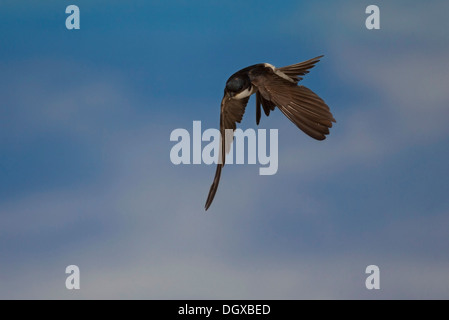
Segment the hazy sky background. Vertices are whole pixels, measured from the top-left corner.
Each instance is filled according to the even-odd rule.
[[[449,89],[449,3],[445,1],[313,1],[206,1],[202,2],[176,1],[0,1],[0,299],[142,298],[159,299],[409,299],[424,298],[449,299]],[[337,121],[327,140],[318,143],[304,134],[277,110],[267,119],[263,114],[260,128],[279,129],[279,170],[275,176],[258,176],[259,165],[226,165],[217,195],[207,214],[204,205],[216,166],[198,165],[173,165],[170,161],[170,132],[177,128],[191,129],[193,120],[201,120],[203,129],[218,127],[220,103],[226,78],[239,69],[262,61],[281,66],[306,60],[322,54],[326,55],[302,82],[326,100]],[[65,266],[76,264],[81,270],[81,290],[65,289]],[[372,3],[380,6],[381,30],[365,29],[365,8]],[[381,290],[365,289],[365,267],[374,263],[380,267]],[[76,3],[81,10],[81,30],[67,30],[65,7]],[[240,128],[255,128],[254,97],[250,101]]]

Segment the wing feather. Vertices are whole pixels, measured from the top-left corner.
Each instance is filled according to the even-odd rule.
[[[233,139],[233,133],[236,128],[236,123],[240,123],[243,117],[247,103],[248,103],[249,97],[241,99],[232,99],[226,92],[221,102],[220,123],[220,130],[221,138],[219,159],[222,159],[217,164],[216,172],[206,202],[205,207],[206,211],[210,206],[215,196],[219,183],[222,169],[225,163],[226,154],[229,152]],[[225,129],[232,129],[231,134]]]
[[[263,70],[258,70],[249,73],[252,84],[256,86],[261,97],[279,108],[283,114],[299,128],[308,135],[317,140],[324,140],[335,120],[328,106],[322,99],[309,89],[303,86],[299,86],[279,76],[271,68],[267,67]],[[317,62],[312,58],[308,64]],[[298,67],[295,72],[299,72],[301,67]]]
[[[277,68],[277,70],[279,70],[298,82],[298,81],[302,80],[302,76],[303,76],[308,73],[309,73],[309,69],[313,68],[317,62],[319,62],[323,55],[295,64],[283,67]]]

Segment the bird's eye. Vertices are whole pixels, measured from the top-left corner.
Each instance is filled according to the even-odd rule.
[[[227,90],[234,92],[236,92],[242,89],[244,85],[244,83],[243,79],[239,78],[233,78],[227,81],[226,85]]]

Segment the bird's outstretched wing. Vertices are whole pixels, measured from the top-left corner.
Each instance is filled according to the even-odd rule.
[[[319,56],[299,63],[287,66],[278,68],[277,69],[285,74],[290,77],[297,82],[301,80],[302,80],[302,76],[308,73],[309,73],[309,69],[313,68],[317,62],[319,62],[323,55]]]
[[[258,91],[262,100],[260,100],[265,109],[268,100],[268,106],[272,111],[276,105],[285,116],[291,120],[298,128],[313,138],[319,140],[324,140],[326,135],[329,133],[329,129],[335,121],[326,103],[312,91],[303,86],[298,86],[295,82],[291,82],[281,77],[274,72],[272,68],[266,66],[266,68],[250,71],[249,76],[253,85],[257,87]],[[300,72],[305,73],[306,69],[300,67],[294,72]],[[310,66],[304,62],[297,65]],[[293,72],[293,66],[290,72]],[[256,112],[256,121],[258,116]]]
[[[243,117],[247,103],[248,103],[249,97],[241,99],[232,99],[226,92],[221,102],[220,123],[220,130],[221,138],[219,158],[217,165],[215,176],[206,201],[205,208],[207,211],[213,200],[217,190],[220,179],[222,167],[224,166],[226,154],[229,152],[233,139],[233,133],[236,128],[236,123],[240,123]],[[226,129],[232,129],[227,131]]]
[[[288,76],[292,81],[297,82],[301,81],[303,76],[310,72],[309,70],[314,67],[317,62],[319,62],[323,55],[295,64],[283,67],[277,68],[276,69]],[[276,105],[271,101],[264,98],[260,92],[256,92],[256,123],[258,126],[260,121],[261,115],[261,105],[263,109],[266,116],[269,116],[271,110],[272,112]]]

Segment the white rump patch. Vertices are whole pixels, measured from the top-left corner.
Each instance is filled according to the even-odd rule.
[[[296,81],[281,71],[276,68],[272,65],[267,63],[264,63],[265,67],[268,67],[272,69],[276,75],[285,79],[293,83],[296,83]]]

